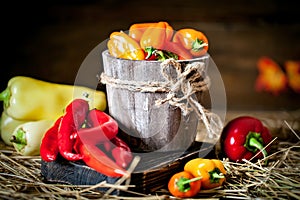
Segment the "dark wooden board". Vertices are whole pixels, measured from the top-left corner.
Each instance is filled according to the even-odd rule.
[[[130,190],[145,193],[153,192],[158,189],[165,187],[169,179],[173,173],[182,170],[184,164],[187,160],[198,157],[214,157],[214,147],[212,144],[196,142],[191,148],[184,152],[177,151],[169,152],[141,153],[133,153],[136,155],[140,156],[141,159],[131,176],[131,184],[136,186]],[[69,162],[60,157],[55,162],[48,162],[42,161],[41,166],[41,173],[46,182],[55,183],[65,183],[75,185],[94,185],[103,181],[107,181],[107,183],[115,183],[119,178],[115,178],[109,177],[97,172],[91,168],[87,166],[82,162]],[[105,191],[109,188],[97,188],[101,191]],[[119,191],[114,191],[114,194],[119,194]]]

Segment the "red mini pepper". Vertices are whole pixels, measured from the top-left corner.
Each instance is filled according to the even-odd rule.
[[[59,127],[57,136],[58,142],[59,151],[62,156],[66,159],[72,161],[78,160],[82,159],[82,155],[73,153],[73,147],[76,137],[74,137],[73,133],[80,129],[83,124],[85,121],[87,114],[89,110],[89,105],[87,101],[83,99],[74,99],[66,108],[66,112],[63,116]]]
[[[57,137],[57,132],[62,119],[62,117],[59,117],[54,124],[45,134],[41,142],[40,151],[40,155],[43,160],[47,162],[50,162],[56,160],[59,150],[58,146]]]
[[[124,168],[126,168],[132,160],[133,156],[129,147],[124,141],[117,137],[116,137],[111,140],[111,142],[115,145],[116,145],[112,150],[112,155],[118,165]]]
[[[267,127],[264,126],[260,120],[254,117],[248,116],[240,116],[230,121],[224,128],[221,137],[221,142],[222,148],[224,152],[229,159],[233,161],[240,162],[244,159],[249,160],[258,153],[259,153],[256,158],[266,157],[271,147],[264,148],[272,141],[272,136]]]
[[[89,127],[100,127],[106,136],[109,140],[113,138],[117,135],[118,131],[118,124],[111,116],[100,110],[96,109],[91,109],[93,110],[90,110],[87,116],[87,123]]]
[[[92,168],[98,172],[111,177],[118,177],[125,176],[129,177],[130,175],[127,171],[118,165],[110,158],[99,148],[95,145],[87,143],[83,144],[79,138],[76,140],[75,149],[77,152],[83,156],[83,158],[82,158],[86,165],[87,165]]]

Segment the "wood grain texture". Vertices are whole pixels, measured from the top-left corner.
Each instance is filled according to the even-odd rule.
[[[134,153],[134,156],[140,156],[141,159],[131,176],[131,180],[130,184],[135,186],[131,190],[145,193],[152,192],[158,189],[165,187],[172,174],[183,169],[183,165],[188,160],[197,157],[205,157],[210,158],[215,156],[214,145],[207,143],[196,142],[196,143],[184,152],[180,151],[161,152],[143,153]],[[103,181],[107,181],[107,183],[114,183],[119,179],[109,177],[97,172],[94,170],[88,167],[82,162],[69,162],[60,157],[58,160],[51,162],[42,161],[41,166],[41,173],[46,182],[57,183],[65,183],[75,185],[94,185]],[[108,188],[97,188],[101,191],[105,192]],[[116,195],[121,191],[114,191]]]

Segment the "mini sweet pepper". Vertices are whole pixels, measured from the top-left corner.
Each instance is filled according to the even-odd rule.
[[[189,50],[191,54],[195,57],[198,57],[203,55],[208,51],[209,45],[208,40],[205,34],[200,31],[193,29],[189,28],[185,28],[179,30],[175,33],[173,38],[173,42],[181,44],[185,49]]]
[[[2,139],[6,145],[13,146],[13,145],[10,140],[14,130],[15,130],[15,128],[21,124],[28,122],[29,121],[21,120],[17,120],[13,118],[8,115],[7,115],[5,111],[3,111],[1,117],[1,122],[0,126],[1,136]]]
[[[35,121],[27,122],[22,124],[17,127],[16,128],[12,134],[11,139],[11,141],[16,151],[22,155],[29,156],[33,156],[40,155],[40,148],[41,142],[47,130],[53,125],[54,121],[50,120],[38,120],[40,121]]]
[[[7,88],[0,94],[0,98],[3,102],[5,112],[11,117],[18,120],[34,121],[38,120],[49,119],[55,120],[63,114],[64,107],[75,98],[81,98],[88,99],[90,106],[104,111],[106,107],[106,96],[104,92],[81,86],[77,86],[53,83],[40,80],[24,76],[15,76],[8,81]]]
[[[187,162],[184,167],[184,170],[189,172],[195,177],[201,177],[200,182],[201,180],[201,188],[206,189],[211,189],[222,185],[225,180],[226,171],[224,167],[222,162],[220,160],[214,159],[195,158]]]
[[[107,46],[110,54],[116,58],[120,58],[132,60],[144,60],[145,56],[144,50],[138,45],[140,44],[124,32],[120,31],[121,32],[114,32],[110,34],[110,38],[108,42],[107,41]]]

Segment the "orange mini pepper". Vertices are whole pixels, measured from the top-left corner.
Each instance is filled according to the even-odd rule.
[[[189,50],[191,54],[195,57],[198,57],[204,55],[208,50],[208,40],[204,33],[203,33],[200,31],[194,29],[188,28],[184,28],[186,29],[181,29],[179,30],[174,34],[173,41],[174,42],[180,43],[185,49]]]
[[[137,42],[124,32],[120,31],[121,32],[115,32],[111,33],[110,38],[110,39],[107,44],[108,49],[111,55],[115,57],[120,58],[134,60],[144,60],[145,58],[145,54],[143,49],[141,49],[141,48]]]
[[[166,30],[166,23],[164,22],[159,22],[152,26],[148,27],[144,32],[140,40],[140,45],[142,49],[145,49],[149,47],[152,47],[156,49],[162,49],[164,45],[166,38],[167,31]]]
[[[204,189],[211,189],[222,185],[225,180],[225,177],[226,171],[221,161],[216,159],[210,159],[196,158],[187,162],[184,167],[184,170],[189,172],[195,177],[201,177],[201,187]]]
[[[195,177],[189,172],[185,171],[181,171],[173,175],[170,179],[168,183],[168,189],[169,191],[173,196],[182,198],[187,197],[192,197],[194,196],[200,191],[201,185],[200,177]]]
[[[299,93],[300,93],[300,61],[294,60],[287,60],[284,64],[284,65],[286,72],[289,86],[294,92]]]
[[[157,26],[157,22],[150,22],[146,23],[136,23],[131,25],[129,29],[129,36],[136,40],[137,42],[141,42],[140,41],[144,32],[150,27],[155,27]],[[170,41],[172,38],[173,34],[173,30],[172,26],[171,26],[166,22],[160,22],[165,24],[166,32],[166,40]]]
[[[288,80],[286,75],[280,65],[272,59],[266,56],[263,56],[258,59],[257,63],[258,75],[255,81],[255,88],[257,92],[263,91],[268,92],[276,96],[277,95],[286,90],[288,85]]]

